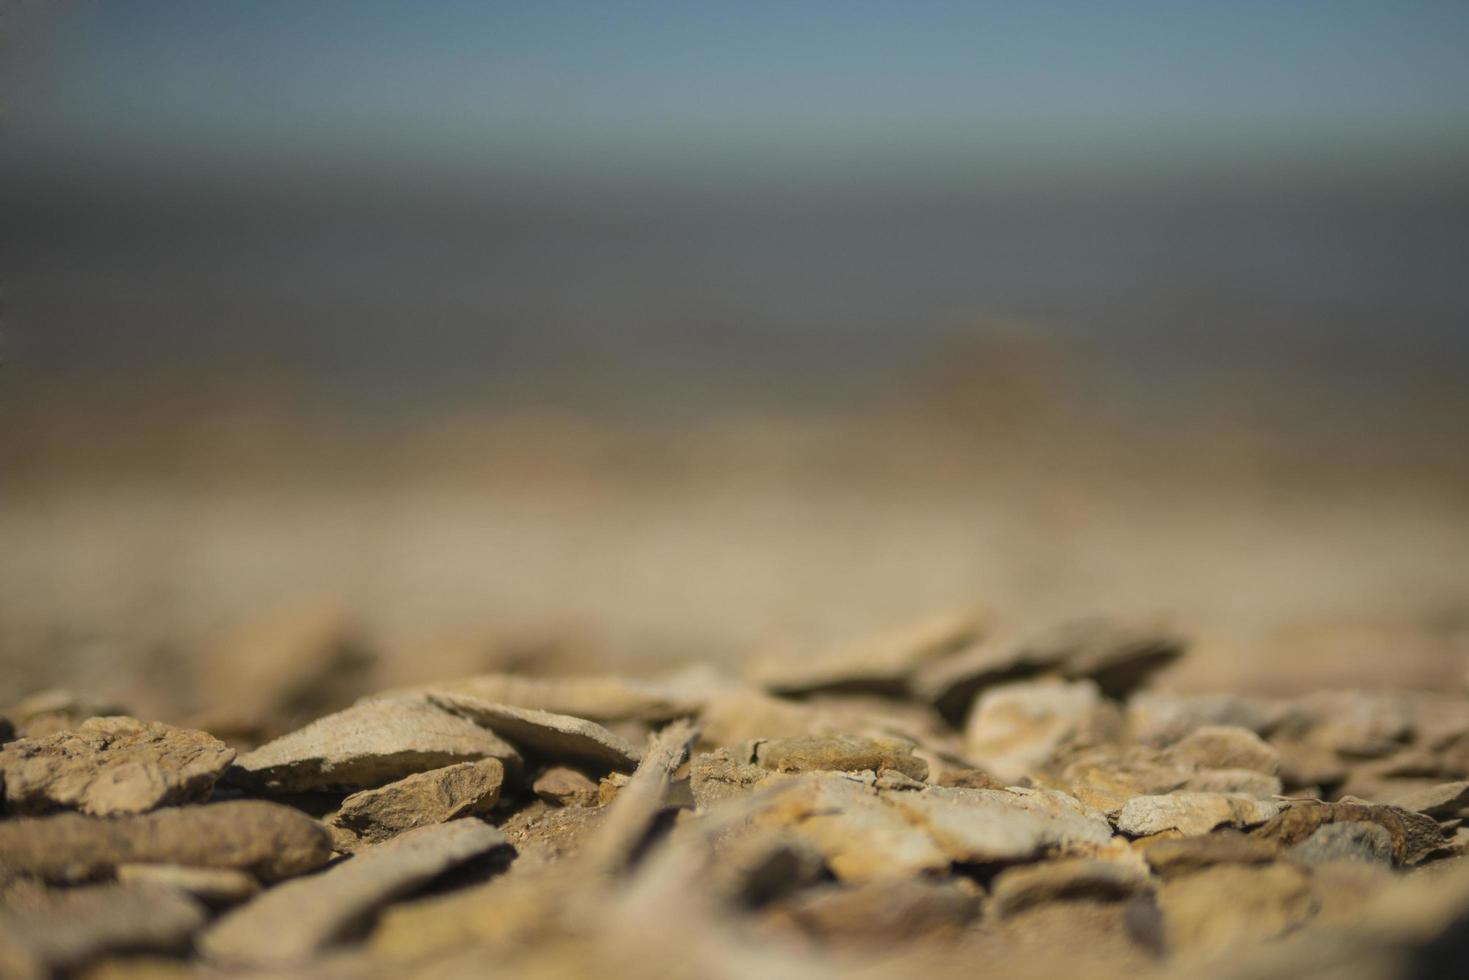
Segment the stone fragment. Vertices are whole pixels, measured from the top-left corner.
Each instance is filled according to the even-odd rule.
[[[15,741],[0,749],[0,773],[5,787],[4,806],[7,813],[38,814],[60,809],[76,809],[94,815],[140,813],[163,805],[199,801],[207,798],[219,776],[235,757],[235,751],[208,734],[120,716],[89,719],[73,731]]]
[[[1195,955],[1222,952],[1255,942],[1277,938],[1305,924],[1317,908],[1308,874],[1287,862],[1262,865],[1223,864],[1163,882],[1157,900],[1164,917],[1169,947]]]
[[[57,688],[37,692],[25,698],[6,711],[7,715],[14,725],[19,735],[30,738],[43,737],[74,729],[87,720],[94,717],[127,715],[126,709],[116,703],[87,696],[65,689]]]
[[[227,914],[200,936],[198,946],[203,955],[217,963],[244,966],[285,966],[311,960],[371,916],[386,902],[416,890],[441,873],[505,845],[505,836],[492,826],[471,818],[407,831],[392,840],[367,848],[323,873],[279,886]]]
[[[1347,757],[1367,759],[1387,757],[1411,741],[1416,730],[1411,701],[1406,695],[1395,692],[1325,691],[1307,695],[1296,703],[1310,720],[1309,741]]]
[[[925,780],[928,774],[927,763],[913,756],[913,743],[893,738],[871,738],[849,735],[778,739],[757,742],[753,747],[754,762],[771,771],[792,773],[825,770],[848,771],[892,769],[917,780]]]
[[[923,829],[950,860],[971,865],[1028,860],[1046,853],[1079,851],[1104,846],[1111,838],[1111,828],[1099,816],[1087,815],[1079,803],[1055,791],[1034,791],[1030,793],[929,787],[925,790],[884,794],[883,801],[902,812],[909,821]]]
[[[1039,634],[1030,641],[1031,647],[1053,652],[1065,677],[1091,680],[1108,697],[1123,698],[1145,683],[1152,674],[1174,662],[1183,654],[1186,644],[1182,639],[1168,631],[1155,626],[1130,624],[1104,618],[1087,618],[1062,623]]]
[[[609,676],[536,677],[504,673],[491,673],[408,688],[392,694],[437,693],[469,696],[479,700],[517,708],[541,710],[606,724],[629,721],[657,724],[698,715],[709,695],[727,686],[728,679],[707,672],[687,671],[661,678],[632,679]]]
[[[8,977],[41,978],[77,970],[104,953],[171,952],[186,950],[190,939],[207,921],[206,912],[199,904],[178,890],[124,883],[37,891],[19,900],[12,895],[0,912],[0,972]]]
[[[649,749],[626,784],[609,805],[606,818],[593,840],[589,842],[585,861],[594,873],[614,874],[627,869],[635,860],[657,816],[668,805],[672,774],[683,764],[698,733],[697,728],[689,721],[675,721],[657,733],[650,742]]]
[[[1391,865],[1394,859],[1392,834],[1387,828],[1376,823],[1361,821],[1345,821],[1320,825],[1307,839],[1289,848],[1287,853],[1294,860],[1307,864],[1318,864],[1339,860],[1354,860]]]
[[[597,805],[599,801],[599,785],[577,770],[560,766],[548,768],[533,782],[532,789],[536,796],[547,802],[562,806],[575,806],[584,807]]]
[[[945,871],[953,860],[907,812],[882,801],[872,787],[858,778],[838,773],[813,773],[791,778],[797,782],[750,818],[756,827],[784,830],[814,846],[838,880],[853,882],[892,876],[908,876]]]
[[[769,772],[760,766],[739,762],[730,750],[722,748],[710,753],[700,754],[693,759],[690,766],[690,786],[697,806],[702,810],[707,810],[725,801],[744,794],[768,776]]]
[[[1086,899],[1100,901],[1123,901],[1150,887],[1145,870],[1114,861],[1074,858],[1013,867],[1002,871],[995,879],[991,889],[991,909],[996,916],[1004,918],[1039,904],[1059,900]]]
[[[1220,725],[1244,728],[1262,736],[1269,736],[1293,717],[1293,710],[1286,702],[1228,694],[1182,694],[1142,691],[1133,695],[1128,702],[1126,717],[1129,731],[1138,742],[1155,747],[1171,745],[1200,727]]]
[[[810,843],[780,831],[725,834],[715,841],[715,854],[710,866],[708,890],[726,902],[746,910],[758,908],[829,878],[822,856]]]
[[[946,612],[822,652],[799,654],[786,651],[757,660],[749,670],[753,680],[770,692],[790,696],[802,696],[820,692],[905,694],[915,673],[926,664],[956,653],[980,637],[985,627],[985,616],[976,608],[968,607]]]
[[[427,702],[406,700],[363,701],[345,710],[320,719],[240,757],[226,775],[231,781],[260,790],[282,793],[373,788],[421,772],[485,758],[495,758],[511,770],[520,765],[519,753],[494,733],[466,719]]]
[[[965,748],[967,755],[1002,781],[1015,782],[1049,764],[1066,749],[1109,739],[1116,735],[1121,725],[1114,707],[1104,702],[1096,685],[1088,681],[1069,683],[1053,679],[1011,684],[989,690],[980,697],[966,727]]]
[[[959,768],[946,770],[935,781],[936,785],[954,788],[987,789],[1005,789],[1004,784],[984,770],[977,768]]]
[[[1437,822],[1430,817],[1395,807],[1346,802],[1329,803],[1299,802],[1292,805],[1255,831],[1256,836],[1290,846],[1305,841],[1321,826],[1332,823],[1365,821],[1379,824],[1388,830],[1392,837],[1393,862],[1398,865],[1416,864],[1443,844],[1444,835]]]
[[[1235,726],[1206,725],[1198,728],[1168,748],[1164,755],[1168,759],[1196,770],[1246,770],[1273,775],[1279,770],[1280,760],[1278,751],[1249,729]]]
[[[237,904],[255,895],[260,889],[259,882],[246,872],[225,868],[205,868],[171,864],[130,863],[117,865],[116,878],[120,883],[172,889],[183,893],[211,907],[218,908]]]
[[[1151,840],[1142,846],[1144,860],[1157,876],[1166,879],[1188,874],[1217,865],[1228,864],[1253,865],[1270,863],[1276,859],[1280,851],[1279,847],[1271,841],[1249,836],[1231,829],[1217,831],[1201,836],[1170,839],[1164,838]]]
[[[360,846],[384,841],[405,831],[462,817],[487,815],[498,801],[505,774],[503,765],[495,758],[457,764],[412,775],[378,788],[360,791],[345,798],[340,807],[328,820],[329,824],[354,836]]]
[[[1271,799],[1282,794],[1283,784],[1279,777],[1252,770],[1240,769],[1216,769],[1199,771],[1189,776],[1178,788],[1184,791],[1242,795],[1264,800]]]
[[[468,695],[431,693],[427,696],[431,703],[488,729],[514,744],[525,753],[547,761],[584,764],[596,770],[630,771],[637,766],[642,754],[635,746],[600,725],[583,719],[532,709],[517,708],[485,701]]]
[[[1438,785],[1402,795],[1390,801],[1393,806],[1437,819],[1446,819],[1469,809],[1469,780],[1438,784]]]
[[[65,814],[0,822],[0,865],[17,874],[59,882],[86,881],[126,863],[159,863],[245,870],[268,882],[313,870],[328,861],[331,851],[330,836],[315,820],[292,808],[262,801],[231,801],[198,806],[179,807],[107,819]]]
[[[817,939],[867,945],[888,945],[896,942],[935,941],[957,936],[980,914],[980,897],[959,882],[903,878],[886,878],[854,885],[827,885],[805,890],[773,911],[772,919],[782,925],[788,924]]]
[[[988,688],[1030,678],[1056,666],[1059,660],[1054,652],[1030,646],[1012,636],[1001,635],[981,639],[957,653],[923,664],[912,681],[913,695],[931,704],[953,725],[962,725],[979,693]]]
[[[1265,823],[1279,812],[1280,806],[1273,802],[1237,795],[1214,793],[1181,792],[1165,795],[1143,796],[1132,798],[1118,811],[1115,822],[1119,831],[1136,837],[1147,836],[1172,830],[1187,836],[1198,836],[1224,826],[1243,828]]]

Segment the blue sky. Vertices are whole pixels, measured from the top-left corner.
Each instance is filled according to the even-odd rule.
[[[76,4],[47,41],[14,115],[21,141],[126,154],[199,153],[228,158],[446,161],[468,166],[657,170],[672,161],[755,170],[809,157],[840,170],[876,159],[896,169],[953,153],[1004,156],[1007,147],[1039,145],[1058,157],[1145,156],[1159,139],[1174,149],[1242,144],[1264,151],[1318,138],[1370,144],[1465,139],[1469,123],[1469,3],[1186,2],[961,4],[932,2],[500,3],[132,2]]]

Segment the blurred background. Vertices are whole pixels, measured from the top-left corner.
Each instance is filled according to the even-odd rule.
[[[283,649],[333,629],[376,652],[381,683],[509,665],[532,670],[639,670],[676,662],[732,663],[772,642],[823,643],[974,599],[1017,622],[1084,613],[1166,617],[1194,637],[1197,652],[1162,683],[1269,691],[1352,684],[1462,685],[1469,658],[1469,7],[1455,2],[800,3],[217,3],[135,1],[3,4],[3,352],[0,373],[0,662],[4,700],[57,684],[166,713],[220,699],[252,681],[210,679],[212,651]]]

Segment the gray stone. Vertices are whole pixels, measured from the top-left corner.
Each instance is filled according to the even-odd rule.
[[[533,709],[526,709],[497,704],[467,695],[431,692],[428,697],[433,704],[490,730],[513,743],[527,754],[547,761],[583,764],[598,770],[630,771],[637,766],[642,754],[635,746],[600,725],[584,719]]]
[[[311,960],[371,916],[386,902],[414,891],[443,872],[506,844],[505,836],[494,827],[472,818],[408,831],[390,841],[366,849],[325,872],[276,887],[227,914],[199,937],[200,953],[220,964],[243,966],[286,966]]]
[[[405,699],[365,701],[316,721],[240,757],[226,775],[231,781],[261,790],[284,793],[326,790],[354,790],[377,787],[417,773],[459,763],[493,757],[512,770],[520,765],[519,754],[500,737],[473,722],[430,703]]]
[[[63,809],[75,809],[94,815],[141,813],[163,805],[199,801],[207,798],[220,775],[235,757],[235,751],[207,733],[120,717],[92,718],[71,731],[13,741],[0,750],[0,772],[5,787],[4,806],[8,813],[37,814]]]

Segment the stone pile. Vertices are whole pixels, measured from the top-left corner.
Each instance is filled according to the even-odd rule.
[[[661,678],[479,676],[375,694],[242,752],[206,732],[118,715],[89,716],[82,698],[17,706],[0,726],[0,978],[148,976],[430,977],[956,975],[1131,977],[1430,976],[1462,968],[1469,945],[1469,692],[1328,691],[1297,699],[1163,693],[1145,685],[1185,649],[1171,632],[1092,620],[1021,635],[1000,634],[963,609],[841,649],[754,661],[744,679],[696,669]],[[282,725],[312,699],[294,679],[259,731]]]

